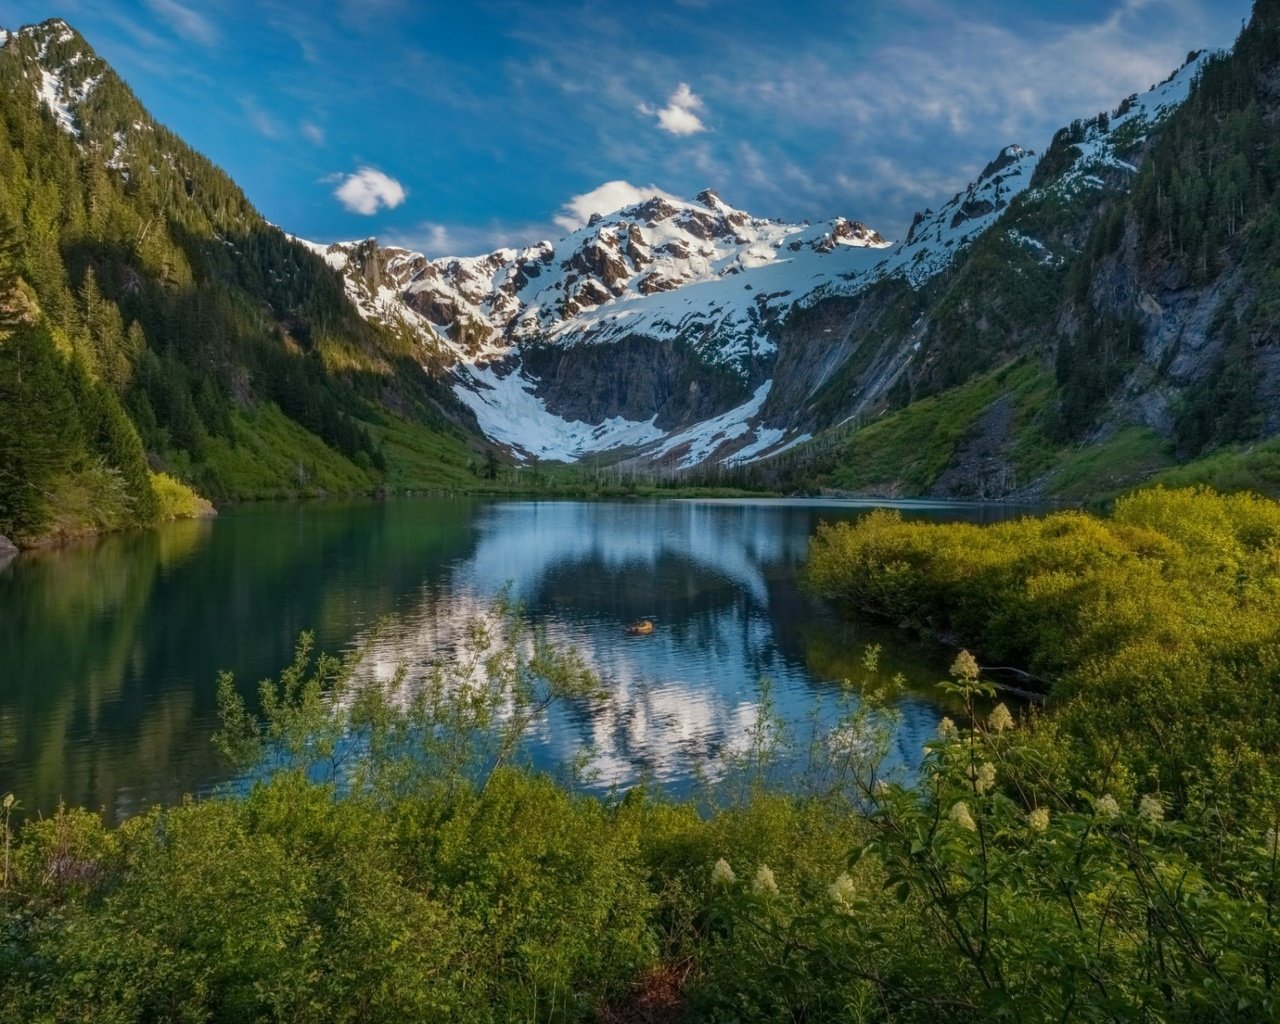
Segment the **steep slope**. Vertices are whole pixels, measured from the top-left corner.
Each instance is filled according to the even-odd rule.
[[[453,398],[422,372],[418,341],[382,329],[360,316],[325,263],[267,223],[226,175],[151,118],[120,79],[69,26],[57,19],[0,36],[0,225],[10,257],[6,305],[19,307],[54,378],[83,377],[121,410],[152,465],[184,477],[215,498],[374,488],[384,478],[385,458],[378,441],[393,420],[379,410],[390,408],[461,466],[470,454],[460,435],[450,441],[445,415],[462,415]],[[128,497],[131,510],[123,520],[151,518],[151,500],[139,484]],[[0,411],[12,424],[35,394],[14,394]],[[19,432],[35,446],[36,418]],[[14,487],[31,492],[31,482],[16,472]],[[66,493],[42,504],[65,504]]]
[[[1131,484],[1188,454],[1178,433],[1197,388],[1216,388],[1239,375],[1240,364],[1211,339],[1213,322],[1223,311],[1224,286],[1248,258],[1243,238],[1255,230],[1237,207],[1236,242],[1210,243],[1196,230],[1201,261],[1208,244],[1219,261],[1213,276],[1192,287],[1185,254],[1174,254],[1145,228],[1138,212],[1146,203],[1166,209],[1198,173],[1186,155],[1170,153],[1171,139],[1196,138],[1214,149],[1220,190],[1244,187],[1232,163],[1243,153],[1234,145],[1212,147],[1220,126],[1240,124],[1215,81],[1247,62],[1259,86],[1265,79],[1267,62],[1251,39],[1270,16],[1260,4],[1253,23],[1232,54],[1196,53],[1166,82],[1108,112],[1062,129],[1037,165],[1031,186],[1011,203],[997,230],[988,231],[948,270],[919,290],[870,288],[852,309],[828,299],[807,314],[823,318],[863,353],[840,367],[813,403],[829,420],[848,415],[850,422],[768,470],[772,479],[795,479],[861,490],[991,497],[1013,493],[1091,495]],[[869,402],[867,381],[877,363],[895,356],[904,364],[893,388]],[[934,418],[932,395],[947,409],[947,430],[931,434],[923,462],[920,429]],[[811,339],[799,330],[800,363]],[[1248,161],[1258,177],[1268,173],[1255,156]],[[1195,112],[1211,108],[1216,129]],[[1240,86],[1240,97],[1257,97],[1257,88]],[[1249,186],[1269,195],[1265,179]]]

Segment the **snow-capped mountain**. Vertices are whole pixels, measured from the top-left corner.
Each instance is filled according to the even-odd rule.
[[[818,225],[790,225],[735,210],[709,189],[688,203],[662,193],[601,216],[559,240],[472,258],[429,259],[402,249],[379,249],[373,240],[315,248],[346,277],[348,292],[366,316],[411,328],[451,364],[455,394],[471,409],[485,434],[522,458],[574,460],[597,453],[687,467],[704,462],[743,462],[780,452],[809,437],[805,423],[787,403],[771,402],[781,327],[791,313],[895,279],[922,290],[997,222],[1038,176],[1038,154],[1013,144],[1002,149],[969,186],[938,207],[918,213],[905,239],[893,245],[863,223],[842,218]],[[1186,95],[1209,54],[1196,54],[1164,84],[1125,100],[1112,115],[1064,128],[1052,148],[1066,159],[1036,186],[1066,194],[1103,185],[1099,174],[1131,176],[1136,168],[1125,158]],[[895,384],[921,347],[910,333],[895,345],[857,405],[865,408]],[[809,339],[801,360],[821,363],[823,339]]]
[[[572,460],[604,450],[687,466],[711,459],[741,461],[777,451],[799,438],[759,422],[777,352],[776,329],[795,306],[835,294],[851,294],[877,280],[901,274],[917,287],[942,270],[1028,186],[1036,155],[1014,145],[1002,150],[969,188],[938,208],[920,214],[907,239],[894,246],[866,224],[841,217],[813,226],[755,217],[728,204],[708,188],[686,203],[662,192],[591,221],[562,239],[475,257],[434,259],[396,247],[379,248],[373,240],[327,245],[307,244],[345,275],[349,296],[368,318],[414,332],[452,367],[455,391],[490,438],[506,445],[519,457]],[[654,398],[648,406],[616,393],[612,402],[589,402],[564,380],[579,347],[625,344],[630,381],[613,380],[605,390],[615,392],[629,384]],[[709,401],[683,402],[648,371],[656,360],[670,377],[688,376],[695,366],[721,374],[720,392]],[[562,355],[547,374],[547,349]],[[649,360],[637,351],[642,342],[651,343]]]
[[[786,302],[831,276],[867,265],[866,254],[849,255],[850,251],[884,249],[888,244],[873,228],[841,218],[815,227],[758,218],[729,206],[708,188],[689,203],[661,193],[606,215],[594,214],[586,225],[556,242],[543,241],[520,250],[502,249],[480,257],[434,259],[396,247],[378,248],[367,241],[312,247],[351,278],[353,296],[373,315],[392,298],[418,315],[462,360],[485,361],[507,356],[522,342],[601,343],[638,333],[654,337],[680,336],[694,342],[711,361],[739,367],[770,349],[766,323]],[[772,265],[787,265],[786,279],[764,293],[734,277]],[[691,287],[728,281],[726,286],[671,300],[662,296]]]

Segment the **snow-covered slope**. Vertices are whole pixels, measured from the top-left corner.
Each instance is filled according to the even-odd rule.
[[[680,466],[761,458],[799,442],[798,430],[764,422],[760,414],[772,386],[777,328],[792,309],[898,277],[917,289],[945,270],[1031,186],[1037,155],[1016,145],[1003,148],[966,190],[917,216],[905,240],[893,245],[862,223],[839,218],[813,227],[760,218],[729,206],[710,189],[686,203],[662,192],[600,216],[560,239],[476,257],[431,259],[401,248],[379,248],[373,240],[312,247],[345,276],[349,295],[366,317],[414,333],[434,356],[452,367],[454,393],[471,409],[485,434],[520,457],[570,461],[601,452]],[[1114,115],[1070,128],[1079,137],[1065,169],[1043,187],[1079,189],[1101,165],[1133,170],[1121,157],[1185,97],[1205,57],[1200,55],[1152,92],[1127,99]],[[664,389],[640,371],[645,387],[661,397],[637,414],[634,402],[585,402],[575,375],[600,366],[581,353],[583,347],[616,346],[633,360],[636,339],[651,343],[652,361],[669,379]],[[674,401],[675,384],[702,371],[726,373],[739,382],[720,403]],[[529,369],[529,347],[559,352],[550,372]]]
[[[560,240],[475,257],[430,259],[400,248],[379,248],[372,240],[311,247],[345,276],[350,297],[366,317],[416,332],[425,345],[454,365],[455,391],[490,438],[506,445],[518,456],[571,461],[592,453],[618,449],[685,467],[709,460],[760,457],[796,440],[780,430],[757,431],[755,422],[769,388],[768,373],[777,323],[799,302],[856,290],[890,275],[904,274],[917,286],[945,268],[971,239],[981,233],[1028,183],[1035,155],[1011,146],[994,159],[977,182],[938,209],[921,215],[907,240],[895,246],[864,224],[841,218],[817,225],[795,225],[756,217],[730,206],[708,189],[688,203],[660,194],[592,220]],[[616,416],[574,420],[548,409],[538,380],[525,373],[519,355],[526,344],[607,345],[634,337],[681,343],[708,365],[727,368],[744,382],[744,401],[698,422],[659,426],[659,409],[644,421]]]
[[[711,362],[742,368],[744,362],[771,350],[766,323],[781,308],[830,278],[862,271],[874,261],[867,254],[889,245],[878,233],[863,224],[841,218],[815,227],[757,218],[727,205],[710,189],[688,203],[660,194],[592,221],[556,242],[543,241],[523,249],[502,249],[480,257],[430,259],[397,247],[375,249],[366,241],[313,247],[352,281],[352,295],[369,316],[386,316],[393,297],[424,320],[464,360],[484,362],[510,355],[521,342],[604,343],[632,334],[692,341]]]
[[[11,32],[0,29],[0,50],[20,61],[21,73],[34,91],[39,103],[51,114],[57,126],[75,139],[82,150],[99,152],[105,167],[128,174],[133,140],[156,133],[157,127],[136,101],[115,104],[119,108],[132,107],[136,115],[115,122],[103,112],[107,104],[99,102],[99,92],[107,81],[107,90],[119,98],[120,90],[128,91],[107,62],[95,54],[82,37],[63,20],[55,18]]]
[[[1109,115],[1078,122],[1061,130],[1055,138],[1055,144],[1064,147],[1071,161],[1068,169],[1044,187],[1075,191],[1103,186],[1103,182],[1099,175],[1110,169],[1132,174],[1137,169],[1125,156],[1143,143],[1150,132],[1186,99],[1197,76],[1209,61],[1220,55],[1220,51],[1193,52],[1186,63],[1168,79],[1145,94],[1134,94],[1127,98]]]

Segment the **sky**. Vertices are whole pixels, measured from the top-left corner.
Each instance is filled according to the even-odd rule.
[[[377,0],[0,0],[0,28],[63,17],[115,68],[155,116],[227,171],[269,221],[317,242],[369,237],[438,255],[470,255],[560,236],[598,209],[607,213],[650,185],[687,198],[711,186],[730,204],[762,217],[818,221],[841,215],[864,221],[891,238],[903,236],[915,210],[944,203],[1008,143],[1041,151],[1059,126],[1105,109],[1167,77],[1194,48],[1230,46],[1251,7],[1249,0],[844,0],[654,0],[646,3]]]

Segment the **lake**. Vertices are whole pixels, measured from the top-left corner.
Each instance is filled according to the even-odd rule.
[[[555,641],[580,648],[617,698],[598,713],[557,714],[534,737],[533,757],[547,766],[589,745],[596,786],[627,785],[644,776],[678,792],[737,742],[755,718],[759,681],[769,678],[779,712],[796,723],[858,667],[867,643],[883,645],[882,669],[907,676],[895,755],[910,766],[945,712],[934,690],[953,654],[878,622],[842,620],[798,590],[797,573],[818,522],[863,516],[876,502],[787,500],[659,501],[534,501],[422,498],[254,505],[231,509],[214,521],[177,523],[69,548],[21,555],[0,568],[0,793],[13,791],[29,815],[67,803],[103,810],[110,820],[189,792],[207,792],[228,777],[209,740],[217,725],[215,693],[218,672],[229,669],[246,695],[288,663],[300,632],[315,631],[318,649],[336,652],[360,644],[382,623],[368,660],[375,666],[422,665],[451,642],[505,585]],[[906,516],[979,521],[1013,516],[1013,508],[900,502]],[[646,617],[656,625],[649,636],[628,637],[625,626]]]

